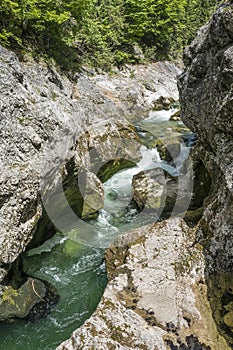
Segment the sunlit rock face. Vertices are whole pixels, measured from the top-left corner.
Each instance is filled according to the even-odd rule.
[[[10,279],[12,265],[28,247],[36,246],[54,234],[56,230],[64,232],[82,219],[87,220],[97,217],[99,211],[103,206],[103,182],[120,169],[131,166],[139,160],[140,142],[132,124],[128,120],[140,115],[146,115],[158,99],[169,104],[178,99],[178,92],[176,84],[176,76],[179,71],[172,63],[158,63],[146,68],[142,66],[136,67],[133,74],[130,68],[123,72],[117,71],[115,77],[104,74],[89,76],[84,70],[71,76],[64,75],[55,67],[42,62],[38,63],[28,57],[22,62],[14,53],[0,46],[0,88],[1,92],[0,107],[0,253],[0,282],[5,278],[6,284]],[[145,84],[145,77],[150,77],[150,84]],[[156,94],[153,87],[160,81]],[[130,90],[126,88],[130,84]],[[0,297],[4,293],[0,291]]]
[[[71,338],[59,346],[58,350],[77,349],[167,349],[205,349],[232,349],[232,317],[233,287],[232,278],[233,254],[233,121],[233,5],[225,3],[217,10],[209,24],[202,28],[193,43],[186,49],[184,57],[185,69],[179,80],[181,107],[181,118],[192,131],[196,133],[199,139],[194,151],[201,159],[200,164],[204,164],[211,177],[210,195],[204,200],[204,215],[196,227],[189,229],[181,219],[174,218],[129,232],[119,237],[106,253],[106,261],[109,282],[102,299],[95,313],[77,330],[72,334]]]
[[[199,141],[196,150],[203,161],[212,179],[212,185],[211,194],[205,203],[204,217],[201,224],[203,235],[202,239],[210,262],[209,268],[225,271],[233,271],[233,153],[233,29],[233,3],[225,3],[217,10],[209,24],[200,29],[199,34],[191,45],[185,50],[184,57],[185,69],[179,80],[179,85],[181,105],[181,117],[188,127],[198,135]]]
[[[77,209],[78,214],[86,218],[96,214],[102,206],[102,192],[101,185],[95,175],[99,176],[102,181],[121,168],[129,165],[137,159],[137,148],[135,144],[139,145],[136,133],[125,117],[146,114],[158,99],[167,99],[173,101],[178,99],[178,92],[176,84],[176,76],[180,71],[172,64],[159,62],[150,67],[136,66],[133,71],[129,68],[123,72],[118,71],[113,78],[106,74],[87,76],[86,72],[77,73],[69,79],[53,67],[49,67],[44,63],[37,63],[30,59],[20,62],[17,56],[9,50],[0,47],[0,63],[1,77],[0,82],[1,94],[0,107],[1,111],[0,126],[0,167],[0,241],[1,245],[0,260],[0,280],[7,272],[8,267],[27,246],[36,233],[38,225],[43,214],[43,204],[41,198],[41,180],[46,189],[55,187],[57,172],[62,173],[62,181],[65,189],[75,183],[67,184],[68,162],[74,161],[71,170],[77,172],[77,168],[82,167],[87,171],[89,185],[93,186],[93,196],[98,200],[93,209],[89,202],[93,202],[90,190],[86,191],[86,203],[78,205],[72,202],[67,205]],[[104,165],[112,160],[111,168]],[[121,149],[117,159],[116,150]],[[126,159],[126,163],[122,163],[122,159]],[[97,158],[94,153],[97,149]],[[89,172],[95,172],[92,176]]]
[[[66,77],[61,75],[55,70],[43,64],[38,64],[34,62],[20,62],[15,54],[1,47],[0,52],[1,86],[0,155],[1,172],[0,177],[0,241],[1,245],[0,264],[4,266],[0,277],[4,277],[8,267],[27,246],[36,233],[38,224],[42,216],[43,203],[41,185],[45,183],[45,189],[53,187],[53,180],[59,172],[62,173],[62,181],[66,181],[66,173],[63,167],[80,152],[78,148],[77,141],[81,134],[85,134],[89,126],[101,121],[107,121],[114,128],[115,119],[119,123],[124,122],[121,108],[117,106],[102,94],[87,77],[81,74],[71,81]],[[94,182],[101,198],[100,184],[89,175],[89,183]],[[80,156],[76,162],[77,168],[80,164]],[[85,215],[89,214],[85,206]],[[103,133],[99,126],[99,134]]]
[[[136,230],[130,231],[118,237],[106,252],[106,261],[108,276],[108,283],[101,301],[93,315],[78,329],[72,334],[71,338],[60,345],[56,350],[91,349],[96,350],[101,349],[105,350],[112,349],[136,350],[143,349],[152,350],[157,349],[161,350],[174,349],[200,349],[204,350],[215,349],[229,350],[225,340],[218,333],[212,316],[212,312],[207,297],[207,289],[204,278],[205,260],[201,245],[195,243],[196,230],[189,228],[181,218],[170,218],[169,220],[146,226]]]

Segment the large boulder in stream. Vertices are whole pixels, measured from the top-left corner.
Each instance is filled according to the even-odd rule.
[[[141,211],[154,213],[156,218],[157,216],[161,218],[170,217],[173,211],[173,215],[177,215],[184,214],[189,207],[192,201],[192,181],[189,182],[190,178],[186,179],[182,174],[175,176],[173,176],[161,168],[155,168],[155,169],[144,171],[134,175],[132,183],[133,189],[133,194],[132,203],[136,204],[136,207]]]
[[[21,288],[15,289],[11,286],[2,286],[0,292],[0,321],[7,320],[11,320],[17,318],[26,318],[35,319],[48,314],[50,311],[51,307],[55,305],[59,298],[56,290],[52,286],[47,283],[46,284],[40,280],[32,278],[28,278],[26,282],[19,287]]]
[[[196,217],[200,218],[200,214],[203,210],[203,203],[208,195],[211,187],[211,179],[209,174],[195,150],[191,150],[191,155],[187,153],[180,168],[176,167],[175,165],[163,164],[167,171],[161,167],[155,168],[150,170],[142,171],[133,176],[132,184],[133,190],[132,204],[136,206],[139,211],[149,212],[154,213],[156,217],[166,218],[172,215],[186,217],[190,222],[192,217],[196,222]]]

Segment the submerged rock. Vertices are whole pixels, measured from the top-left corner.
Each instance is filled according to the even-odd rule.
[[[20,288],[16,289],[10,286],[6,286],[1,288],[0,304],[0,321],[5,320],[10,320],[14,318],[23,318],[27,317],[32,319],[33,318],[43,317],[45,315],[49,312],[51,307],[58,301],[58,296],[56,291],[48,283],[44,284],[41,280],[29,278],[27,280]]]
[[[113,190],[112,190],[108,192],[107,197],[109,200],[113,201],[117,199],[118,195],[117,191]]]

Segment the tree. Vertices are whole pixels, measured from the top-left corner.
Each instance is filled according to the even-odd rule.
[[[193,39],[198,28],[206,22],[220,0],[92,0],[1,0],[0,15],[0,43],[6,46],[26,48],[32,47],[34,51],[44,53],[62,63],[66,62],[65,67],[70,68],[69,61],[82,63],[86,60],[94,66],[109,67],[113,64],[121,65],[127,62],[136,63],[138,59],[133,48],[138,45],[146,57],[153,58],[154,60],[175,57],[181,52],[183,47]]]

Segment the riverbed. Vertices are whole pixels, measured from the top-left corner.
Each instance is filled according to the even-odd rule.
[[[56,346],[69,337],[72,331],[80,326],[93,312],[98,304],[107,283],[107,279],[104,261],[104,251],[118,234],[160,219],[159,213],[152,213],[143,215],[130,205],[132,198],[132,180],[133,176],[143,170],[148,170],[157,167],[164,169],[172,175],[179,175],[178,163],[170,164],[161,160],[157,148],[153,145],[160,139],[189,135],[188,129],[179,121],[170,121],[169,119],[174,110],[167,111],[151,112],[146,119],[137,122],[136,127],[142,143],[141,150],[141,159],[135,167],[121,171],[104,183],[105,197],[104,209],[101,210],[98,218],[87,223],[89,233],[91,224],[93,229],[91,237],[85,237],[85,231],[81,238],[78,232],[74,230],[66,237],[58,233],[40,247],[28,251],[23,258],[23,269],[29,275],[50,282],[57,290],[60,297],[57,305],[47,317],[32,321],[22,320],[16,320],[12,323],[0,323],[0,333],[1,349],[8,350],[32,350],[54,350]],[[183,143],[183,147],[188,155],[190,146]]]

